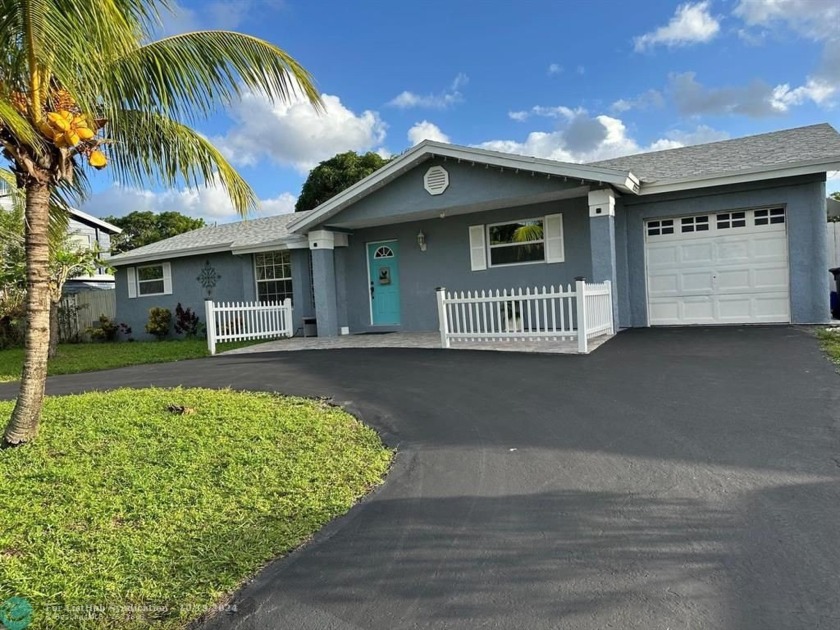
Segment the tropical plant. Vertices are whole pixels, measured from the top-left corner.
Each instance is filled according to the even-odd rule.
[[[182,334],[189,339],[196,338],[199,334],[201,327],[199,318],[197,314],[193,312],[191,308],[184,309],[179,301],[176,307],[175,312],[175,318],[174,329],[177,334]]]
[[[27,442],[36,435],[43,403],[49,334],[49,209],[64,206],[86,194],[86,168],[101,169],[110,164],[115,178],[125,185],[198,186],[211,179],[226,189],[235,208],[243,214],[256,207],[256,197],[248,185],[209,141],[189,126],[235,100],[243,90],[263,92],[276,102],[304,98],[320,109],[320,100],[308,73],[284,51],[269,43],[247,35],[224,31],[207,31],[181,34],[153,41],[166,0],[100,0],[92,3],[73,0],[1,0],[0,5],[0,148],[10,167],[3,176],[25,201],[26,233],[26,356],[16,404],[3,438],[7,445]]]
[[[172,314],[170,310],[162,307],[154,307],[149,310],[149,315],[147,323],[145,327],[146,332],[156,337],[160,341],[164,340],[169,335],[172,319]]]

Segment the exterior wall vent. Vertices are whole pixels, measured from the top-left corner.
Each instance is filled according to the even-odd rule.
[[[424,189],[431,195],[438,195],[443,194],[449,185],[449,174],[442,166],[433,166],[428,169],[424,176]]]

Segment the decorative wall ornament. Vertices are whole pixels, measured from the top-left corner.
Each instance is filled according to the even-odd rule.
[[[200,274],[197,276],[197,280],[206,291],[208,296],[212,296],[212,292],[221,276],[216,272],[215,268],[210,265],[209,260],[206,260],[204,265],[201,270]]]

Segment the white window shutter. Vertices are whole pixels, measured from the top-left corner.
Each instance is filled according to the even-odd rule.
[[[129,267],[126,269],[127,275],[127,280],[128,298],[137,298],[137,292],[136,271],[134,267]]]
[[[544,232],[546,263],[555,263],[564,262],[565,257],[564,248],[563,219],[562,213],[544,216]]]
[[[471,271],[485,270],[487,266],[485,239],[485,225],[469,226],[470,253]]]
[[[164,294],[171,294],[172,292],[171,263],[165,261],[162,265],[164,286]]]

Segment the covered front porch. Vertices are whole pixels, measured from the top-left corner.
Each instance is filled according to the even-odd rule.
[[[470,149],[453,149],[429,145],[425,151],[403,156],[293,224],[290,231],[308,237],[314,312],[319,337],[336,337],[349,333],[431,333],[438,330],[440,320],[434,294],[440,286],[460,294],[572,285],[579,280],[611,284],[612,330],[618,329],[618,306],[627,285],[618,281],[617,258],[621,240],[616,237],[615,209],[618,192],[632,193],[634,184],[626,174],[576,165],[553,164]],[[523,241],[511,236],[527,231],[533,234]],[[528,343],[545,345],[545,338]],[[527,324],[546,324],[535,319]]]

